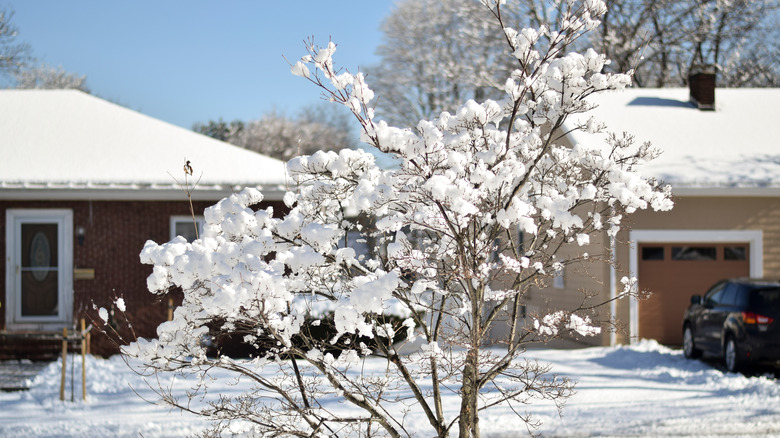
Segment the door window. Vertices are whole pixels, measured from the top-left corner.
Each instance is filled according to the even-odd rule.
[[[676,246],[672,248],[672,260],[697,261],[712,261],[717,259],[717,251],[715,246],[699,246],[695,247],[689,246]]]
[[[724,246],[724,260],[743,261],[747,260],[747,255],[748,251],[746,246]]]
[[[44,316],[57,316],[58,312],[59,291],[58,244],[58,223],[21,223],[21,265],[20,269],[21,291],[21,317]]]
[[[641,249],[642,260],[647,261],[664,261],[664,246],[646,246]]]

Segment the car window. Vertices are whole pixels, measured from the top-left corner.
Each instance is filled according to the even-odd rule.
[[[747,308],[751,289],[745,285],[741,285],[738,289],[736,300],[736,306],[742,309]]]
[[[707,292],[704,298],[704,304],[707,306],[715,306],[719,304],[725,287],[727,283],[718,283],[712,288]]]
[[[751,307],[756,310],[763,310],[780,311],[780,288],[765,288],[761,289],[754,289],[751,298]]]
[[[725,288],[723,292],[719,301],[721,305],[731,306],[735,306],[737,299],[738,285],[732,283],[728,283]]]

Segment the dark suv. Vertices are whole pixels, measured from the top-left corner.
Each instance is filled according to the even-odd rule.
[[[727,370],[734,372],[744,368],[751,364],[766,363],[776,364],[780,359],[780,280],[731,279],[717,282],[704,296],[697,295],[691,296],[691,304],[685,313],[683,321],[683,350],[686,358],[696,358],[704,352],[724,358]]]

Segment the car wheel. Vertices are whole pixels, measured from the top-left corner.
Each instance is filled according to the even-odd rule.
[[[696,348],[693,335],[693,331],[690,325],[686,325],[684,329],[683,338],[683,352],[685,357],[689,359],[694,359],[700,357],[701,351]]]
[[[724,356],[725,363],[726,367],[729,372],[737,372],[741,369],[742,365],[736,343],[733,336],[729,336],[726,341]]]

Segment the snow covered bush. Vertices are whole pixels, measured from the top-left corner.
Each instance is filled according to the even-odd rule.
[[[215,419],[217,431],[238,419],[249,436],[443,436],[478,437],[480,411],[510,405],[522,420],[532,421],[513,407],[539,398],[561,403],[571,392],[571,384],[546,375],[546,367],[522,361],[523,345],[575,332],[585,336],[600,332],[583,308],[559,310],[526,323],[519,315],[529,287],[541,285],[565,266],[589,258],[583,251],[558,256],[561,247],[587,248],[592,236],[615,235],[624,216],[642,208],[670,209],[669,190],[641,177],[634,167],[654,156],[648,145],[635,147],[628,136],[610,136],[605,144],[562,145],[564,121],[591,108],[586,98],[593,93],[622,89],[631,83],[631,74],[602,74],[606,59],[595,52],[567,53],[562,49],[598,25],[606,10],[603,0],[561,1],[568,11],[557,29],[510,29],[501,23],[502,1],[484,0],[485,12],[492,15],[518,67],[503,84],[503,101],[466,102],[454,113],[419,122],[415,129],[399,129],[374,118],[374,95],[361,73],[353,74],[333,67],[334,44],[308,47],[308,54],[292,66],[292,72],[315,84],[331,101],[348,107],[362,128],[362,141],[398,159],[401,167],[390,170],[377,167],[372,155],[363,151],[320,152],[291,160],[287,168],[297,187],[283,198],[290,211],[277,219],[272,211],[253,208],[264,196],[253,188],[228,197],[205,211],[206,227],[200,239],[188,244],[182,237],[160,245],[148,241],[140,261],[154,266],[147,288],[158,295],[178,286],[185,294],[172,320],[159,326],[157,339],[137,341],[124,349],[127,354],[141,358],[150,369],[202,374],[201,385],[180,399],[164,393],[163,401]],[[208,356],[200,341],[214,323],[225,333],[241,334],[247,342],[263,342],[261,355],[247,360]],[[235,370],[247,392],[239,398],[220,397],[204,409],[192,409],[191,401],[207,391],[210,368]],[[401,330],[422,346],[413,354],[402,354],[391,340]],[[332,312],[334,334],[328,339],[310,335],[323,316]],[[358,255],[348,244],[356,236],[377,243],[372,256]],[[411,408],[424,411],[428,424],[405,424],[404,417]],[[500,321],[510,326],[505,339],[491,339],[491,329]],[[599,132],[605,128],[594,120],[567,128]],[[369,372],[365,360],[384,360],[382,369]],[[268,367],[279,370],[271,380],[259,371]],[[386,315],[399,315],[404,319],[391,325]],[[518,229],[527,237],[518,248]],[[457,406],[443,401],[457,397]],[[486,349],[489,340],[500,346]]]

